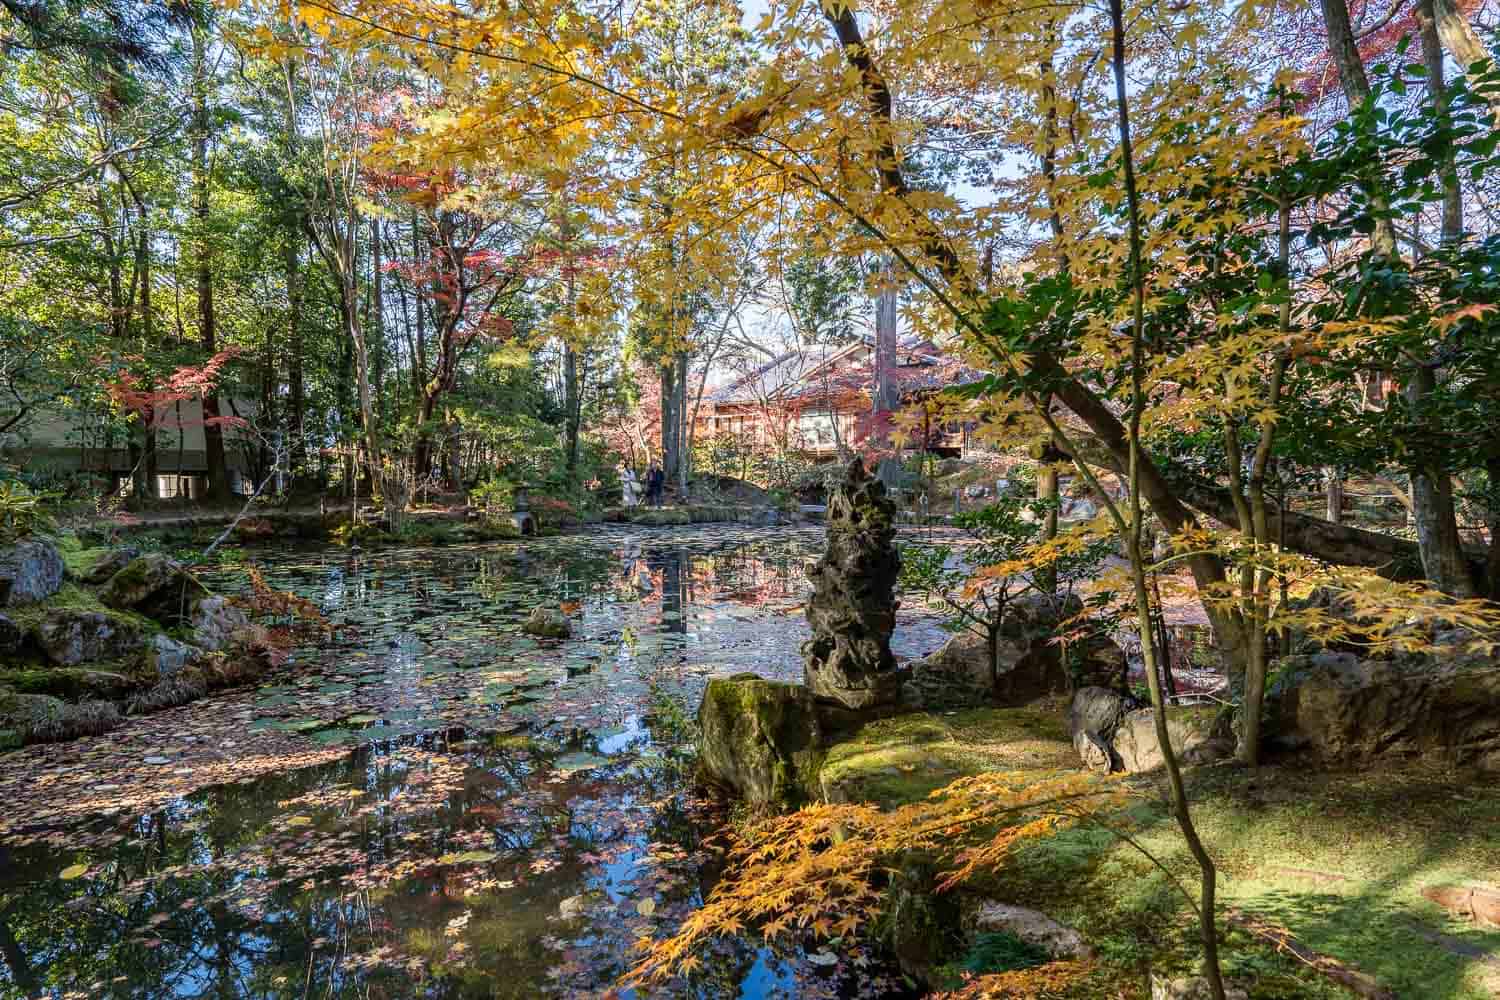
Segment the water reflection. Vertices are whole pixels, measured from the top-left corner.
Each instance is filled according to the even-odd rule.
[[[317,599],[343,630],[324,647],[300,650],[294,668],[259,692],[252,726],[281,727],[361,748],[332,764],[202,790],[146,815],[99,817],[67,831],[61,846],[32,846],[0,853],[0,997],[592,997],[602,995],[630,963],[637,938],[665,932],[694,908],[716,875],[716,856],[704,839],[720,820],[690,789],[689,713],[708,675],[745,669],[786,677],[800,673],[802,565],[821,545],[817,534],[689,534],[666,544],[624,534],[537,544],[365,554],[279,552],[262,561],[272,582]],[[726,940],[690,980],[669,983],[661,996],[895,996],[900,992],[880,963],[851,942],[831,957]],[[517,627],[530,608],[545,601],[570,607],[576,638],[555,645],[522,636]],[[897,636],[910,656],[942,640],[931,624],[909,624]]]

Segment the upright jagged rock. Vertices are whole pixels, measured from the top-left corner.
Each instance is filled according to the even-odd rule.
[[[849,709],[863,710],[896,703],[900,695],[900,678],[890,646],[897,611],[894,591],[901,565],[895,542],[894,507],[882,483],[868,474],[858,457],[849,466],[844,480],[829,499],[826,552],[807,572],[815,587],[806,612],[814,636],[803,645],[806,684],[817,697],[838,702]]]

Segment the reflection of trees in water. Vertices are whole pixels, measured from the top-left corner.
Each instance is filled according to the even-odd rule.
[[[555,917],[562,900],[597,882],[599,866],[583,857],[622,842],[674,844],[688,857],[672,898],[689,902],[706,889],[702,821],[681,799],[682,773],[662,764],[617,772],[613,766],[550,785],[544,762],[527,753],[488,751],[444,804],[418,815],[385,809],[356,819],[358,805],[413,789],[410,770],[383,753],[360,753],[334,764],[213,789],[130,824],[124,842],[85,853],[76,847],[26,848],[0,858],[0,982],[0,996],[81,991],[90,997],[164,1000],[168,997],[352,998],[356,996],[533,997],[561,958],[538,943],[560,932]],[[612,584],[622,569],[618,544],[595,541],[530,551],[520,546],[428,553],[417,559],[393,553],[335,554],[310,562],[305,555],[266,553],[272,582],[317,598],[335,596],[343,617],[404,616],[544,599],[580,600]],[[800,543],[648,546],[640,556],[658,578],[664,631],[684,633],[692,604],[797,595],[803,587]],[[317,871],[316,888],[299,880],[264,889],[265,870],[326,847],[350,850],[357,871],[414,860],[425,863],[398,880],[355,892],[339,879],[350,867],[346,857]],[[475,850],[463,833],[487,832],[487,848],[522,863],[525,876],[514,888],[469,897],[452,867],[431,863],[445,852]],[[725,942],[685,994],[736,995],[757,953],[743,942]],[[619,913],[589,932],[599,950],[592,986],[602,985],[632,957]],[[402,968],[360,966],[360,957],[379,947],[422,958],[437,975],[418,987]],[[466,966],[449,962],[445,922],[472,909],[463,938],[471,948]],[[288,831],[271,823],[291,810],[315,816],[315,825]],[[339,786],[365,790],[366,797],[324,806]],[[532,872],[523,865],[541,854],[558,862],[552,870]],[[86,860],[92,867],[84,878],[60,879],[65,868]],[[319,804],[282,807],[279,803],[316,794]],[[239,574],[222,582],[225,591],[244,586]]]
[[[79,854],[28,848],[16,853],[0,886],[0,951],[13,986],[25,995],[83,989],[90,997],[135,998],[262,996],[279,1000],[411,995],[415,982],[401,967],[364,967],[360,956],[388,946],[396,963],[421,958],[428,975],[421,994],[435,999],[533,997],[563,957],[540,942],[565,931],[555,921],[560,904],[599,876],[590,854],[624,844],[642,855],[651,843],[678,845],[691,857],[700,850],[702,833],[678,795],[681,779],[668,768],[621,763],[553,782],[550,764],[525,752],[489,750],[472,759],[461,784],[427,810],[407,815],[392,808],[404,795],[421,789],[412,768],[387,753],[360,753],[337,763],[201,793],[183,807],[143,816],[127,829],[129,840],[91,854],[89,876],[70,881],[58,876]],[[351,890],[335,877],[351,869],[341,861],[316,868],[317,889],[298,877],[266,891],[255,886],[297,855],[343,846],[356,849],[358,873],[389,863],[416,861],[412,875],[365,890]],[[429,859],[476,848],[469,832],[487,834],[486,847],[521,865],[514,887],[469,896],[460,874]],[[584,937],[598,947],[587,975],[596,986],[621,973],[634,954],[619,919],[606,912]],[[729,949],[709,976],[737,982],[752,959],[739,947]],[[464,962],[451,961],[447,922],[467,912]],[[304,812],[314,821],[288,830],[269,821]],[[534,872],[526,864],[535,857],[552,858],[552,867]],[[360,803],[384,804],[369,816],[355,815]],[[628,793],[616,768],[630,768]]]

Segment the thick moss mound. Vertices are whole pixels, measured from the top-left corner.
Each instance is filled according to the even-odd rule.
[[[706,780],[732,789],[752,805],[791,809],[816,796],[817,776],[824,757],[824,727],[811,691],[800,685],[765,680],[751,673],[710,680],[699,710],[700,744],[700,772]]]
[[[962,776],[1001,770],[1035,770],[1042,779],[1076,767],[1066,728],[1057,712],[1043,707],[973,709],[953,714],[911,713],[865,724],[848,739],[829,748],[818,778],[819,794],[827,802],[870,802],[894,807],[914,801]]]

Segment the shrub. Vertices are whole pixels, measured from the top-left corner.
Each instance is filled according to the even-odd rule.
[[[0,541],[10,541],[33,534],[52,530],[57,524],[45,505],[50,496],[36,493],[18,480],[0,481]]]

